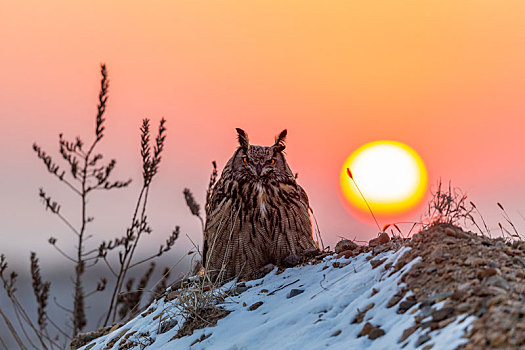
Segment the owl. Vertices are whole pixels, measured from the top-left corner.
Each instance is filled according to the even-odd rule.
[[[268,264],[281,265],[286,258],[300,256],[307,251],[311,254],[319,249],[313,238],[307,193],[298,184],[284,156],[286,129],[275,138],[275,143],[271,146],[258,146],[250,144],[247,134],[241,129],[237,128],[239,146],[225,166],[220,178],[213,188],[206,206],[206,221],[204,233],[203,258],[203,266],[211,275],[224,280],[235,278],[253,278],[261,268]]]

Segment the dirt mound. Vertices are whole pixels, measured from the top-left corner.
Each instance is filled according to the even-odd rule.
[[[525,346],[525,242],[507,242],[501,238],[491,239],[467,232],[448,224],[439,224],[417,234],[404,243],[413,249],[403,256],[393,270],[398,270],[406,263],[419,256],[423,259],[415,264],[402,280],[413,293],[407,302],[421,303],[422,315],[416,318],[416,325],[407,330],[404,336],[408,336],[420,327],[424,328],[439,329],[454,321],[460,315],[473,315],[478,317],[468,335],[470,341],[461,349],[492,349],[496,348],[517,349]],[[445,304],[440,310],[432,309],[432,305],[444,300]],[[400,300],[402,295],[392,297],[393,304]]]

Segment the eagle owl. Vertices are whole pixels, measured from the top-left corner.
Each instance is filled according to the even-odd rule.
[[[239,146],[227,163],[219,179],[213,188],[210,198],[206,205],[206,221],[204,233],[203,265],[211,275],[225,279],[236,277],[247,278],[251,277],[264,266],[270,263],[280,265],[286,257],[300,256],[305,251],[317,251],[318,247],[312,236],[312,226],[309,214],[309,204],[307,195],[303,188],[297,184],[296,179],[287,163],[283,153],[287,131],[282,131],[275,139],[273,146],[260,146],[250,145],[247,134],[241,129],[237,129]]]

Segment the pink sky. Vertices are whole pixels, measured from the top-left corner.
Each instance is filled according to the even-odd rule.
[[[199,221],[190,216],[181,193],[184,186],[192,189],[202,204],[212,159],[222,168],[236,147],[235,127],[245,128],[254,144],[270,144],[278,131],[288,128],[288,161],[308,193],[326,243],[333,246],[339,236],[370,240],[378,230],[351,217],[339,199],[338,175],[345,158],[361,144],[387,138],[407,143],[419,153],[427,165],[431,185],[440,177],[464,189],[494,228],[502,219],[495,202],[502,202],[518,227],[525,227],[524,213],[525,87],[525,5],[522,1],[505,1],[505,7],[492,1],[456,2],[384,1],[380,2],[240,1],[88,1],[0,1],[0,115],[3,127],[0,151],[3,168],[0,184],[2,207],[0,215],[1,250],[13,254],[22,246],[24,258],[29,248],[55,257],[45,242],[51,234],[66,243],[72,236],[55,218],[45,212],[36,195],[40,185],[64,205],[65,212],[76,218],[78,207],[68,204],[73,196],[48,175],[30,148],[35,140],[51,153],[57,151],[57,133],[89,139],[93,132],[100,63],[107,63],[111,81],[106,133],[102,148],[109,158],[118,158],[118,175],[140,181],[138,129],[142,118],[149,117],[156,123],[164,116],[168,121],[167,147],[159,177],[154,181],[149,211],[155,237],[152,248],[162,241],[176,223],[195,241],[200,241]],[[128,223],[137,187],[119,192],[94,194],[90,204],[97,221],[91,226],[97,241],[121,234]],[[182,236],[180,245],[189,246],[188,239]]]

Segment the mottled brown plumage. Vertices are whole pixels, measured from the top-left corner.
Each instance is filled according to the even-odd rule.
[[[298,184],[284,157],[286,129],[276,137],[274,146],[250,146],[247,134],[242,129],[237,129],[240,145],[226,165],[219,180],[214,187],[209,201],[206,205],[206,222],[204,236],[203,265],[210,274],[225,279],[236,277],[251,277],[264,266],[270,263],[280,265],[287,256],[298,256],[306,250],[318,250],[312,236],[312,227],[310,219],[308,198],[305,191]]]

